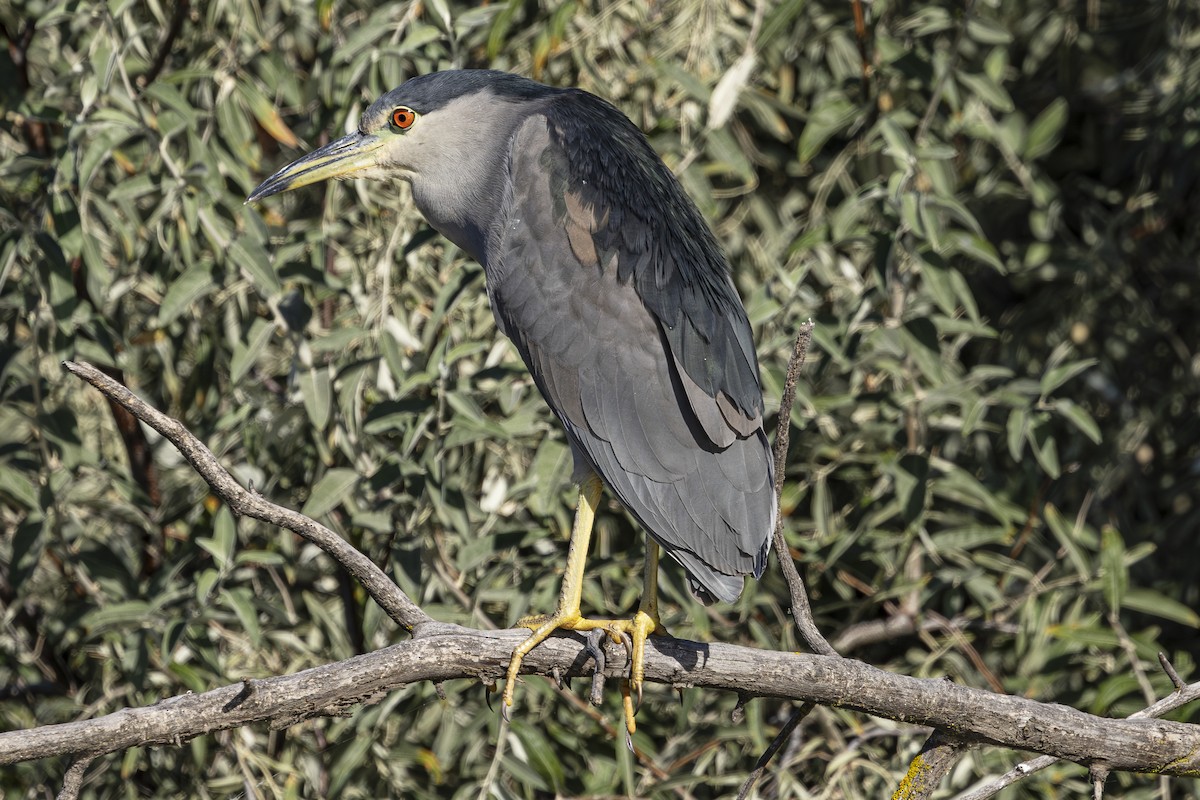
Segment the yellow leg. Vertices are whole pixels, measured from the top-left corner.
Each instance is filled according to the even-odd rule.
[[[631,620],[596,620],[583,618],[580,610],[584,568],[595,512],[600,500],[602,485],[598,477],[592,473],[581,483],[579,502],[568,548],[567,562],[556,610],[552,615],[527,617],[518,621],[517,626],[531,628],[531,635],[515,649],[510,660],[501,708],[506,712],[513,702],[515,684],[523,658],[557,629],[581,631],[603,629],[616,641],[629,641],[631,663],[631,679],[625,693],[626,728],[630,734],[635,730],[633,701],[629,694],[630,687],[637,695],[640,703],[644,673],[645,639],[651,633],[666,633],[659,619],[657,607],[657,582],[659,551],[657,544],[649,540],[644,576],[644,591],[638,611]]]
[[[628,690],[624,692],[623,700],[627,733],[632,736],[636,729],[634,716],[641,703],[644,673],[645,640],[651,633],[666,634],[659,617],[657,601],[657,583],[660,553],[658,544],[648,537],[643,580],[643,591],[638,611],[632,620],[628,621],[628,632],[632,641],[631,674]],[[635,706],[631,692],[636,694],[637,701]]]
[[[558,604],[555,613],[548,617],[526,617],[518,621],[517,626],[531,628],[531,635],[515,649],[511,657],[502,702],[502,711],[512,705],[516,680],[523,658],[558,628],[572,628],[573,624],[581,620],[580,608],[584,567],[596,508],[600,499],[602,485],[595,473],[582,480],[577,510],[569,543],[566,569],[563,577]]]

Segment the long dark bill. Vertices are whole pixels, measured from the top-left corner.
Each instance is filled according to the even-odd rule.
[[[384,143],[377,135],[355,132],[322,147],[285,166],[258,186],[248,197],[247,202],[252,202],[273,195],[329,179],[339,179],[352,177],[357,173],[377,166],[376,151]]]

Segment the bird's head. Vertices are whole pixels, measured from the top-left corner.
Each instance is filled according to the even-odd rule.
[[[512,133],[519,121],[538,106],[540,101],[560,91],[512,74],[484,70],[463,70],[434,73],[414,78],[379,98],[363,112],[356,130],[284,166],[249,194],[248,202],[326,180],[357,178],[406,180],[412,184],[417,206],[435,228],[479,258],[484,224],[502,197],[504,156]]]

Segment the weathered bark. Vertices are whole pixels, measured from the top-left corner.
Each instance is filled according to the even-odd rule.
[[[933,795],[944,777],[952,768],[966,748],[963,744],[946,738],[941,732],[935,730],[910,764],[908,771],[893,796],[891,800],[925,800]]]
[[[766,651],[731,645],[652,637],[646,652],[646,680],[681,688],[703,688],[814,702],[951,732],[958,742],[989,744],[1048,754],[1087,765],[1102,764],[1114,770],[1193,776],[1200,773],[1200,726],[1152,719],[1107,719],[1066,707],[959,686],[940,679],[918,679],[890,673],[856,661],[837,657]],[[286,676],[244,682],[208,692],[170,698],[148,707],[123,710],[101,718],[0,734],[0,765],[64,754],[98,754],[146,744],[176,744],[204,733],[264,721],[281,728],[310,717],[341,712],[356,704],[380,701],[385,693],[415,682],[463,678],[493,681],[502,677],[513,648],[528,634],[525,630],[480,631],[439,623],[419,625],[413,640],[365,655]],[[534,650],[523,664],[523,672],[550,675],[555,668],[572,677],[592,674],[582,636],[554,636]],[[611,645],[606,672],[614,678],[624,670],[624,652]],[[1200,698],[1200,683],[1186,689],[1189,698]]]

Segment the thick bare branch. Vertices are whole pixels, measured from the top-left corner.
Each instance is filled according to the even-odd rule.
[[[1100,762],[1113,769],[1188,776],[1200,770],[1200,726],[1152,719],[1105,719],[1066,707],[959,686],[946,681],[896,675],[853,660],[827,656],[765,651],[718,643],[700,643],[655,636],[649,640],[646,655],[646,680],[661,684],[741,692],[845,708],[895,720],[953,731],[958,740],[1041,752],[1084,764]],[[287,676],[244,682],[207,692],[173,697],[148,707],[125,709],[105,717],[0,734],[0,765],[64,754],[111,752],[135,745],[177,743],[205,733],[266,720],[279,729],[309,717],[342,712],[354,704],[380,701],[385,693],[419,681],[442,681],[460,678],[495,681],[503,674],[514,647],[528,635],[524,630],[482,632],[447,624],[427,623],[414,630],[414,639],[372,653]],[[573,635],[552,637],[527,656],[523,671],[540,674],[591,675],[583,637]],[[624,673],[624,651],[611,642],[606,673],[615,678]],[[1193,698],[1200,695],[1199,683],[1187,687]]]
[[[254,518],[290,530],[318,546],[345,568],[395,622],[410,631],[430,619],[378,566],[331,530],[296,512],[274,504],[242,487],[220,464],[212,452],[189,432],[179,421],[165,415],[148,405],[127,388],[88,363],[67,361],[62,364],[67,370],[83,379],[169,440],[192,465],[218,496],[237,514]]]

